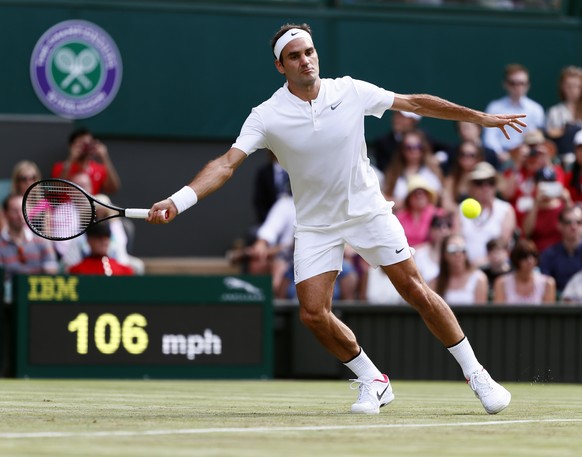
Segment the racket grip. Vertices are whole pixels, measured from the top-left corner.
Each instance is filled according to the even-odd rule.
[[[137,219],[145,219],[148,217],[149,209],[148,209],[129,208],[125,210],[125,217]]]
[[[147,218],[149,213],[149,209],[127,208],[124,213],[125,217],[137,219],[145,219]],[[163,210],[163,213],[165,217],[166,215],[166,210]]]

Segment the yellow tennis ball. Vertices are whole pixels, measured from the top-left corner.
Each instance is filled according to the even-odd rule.
[[[480,203],[476,200],[472,198],[466,198],[461,204],[461,210],[463,215],[469,219],[473,219],[479,216],[481,212],[481,207]]]

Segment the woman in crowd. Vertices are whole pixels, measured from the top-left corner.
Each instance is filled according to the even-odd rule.
[[[538,251],[534,242],[525,238],[520,238],[515,244],[511,252],[510,257],[513,268],[511,272],[501,276],[496,279],[494,285],[494,295],[493,302],[496,304],[522,304],[531,305],[552,304],[556,302],[556,284],[554,278],[543,274],[538,271]]]
[[[561,102],[549,108],[546,121],[546,131],[548,135],[557,144],[559,156],[566,162],[570,161],[568,157],[573,151],[572,141],[574,134],[582,128],[582,69],[574,66],[569,66],[562,69],[559,80],[559,94]]]
[[[457,210],[458,206],[464,199],[468,197],[470,180],[469,176],[474,169],[476,164],[484,160],[481,149],[474,143],[470,141],[465,141],[460,144],[450,174],[444,178],[443,206],[447,211],[454,212]]]
[[[451,305],[463,305],[486,304],[488,300],[488,283],[487,278],[484,272],[474,267],[469,261],[467,256],[465,239],[460,234],[453,234],[444,238],[441,248],[440,270],[438,276],[428,284]]]
[[[28,160],[22,160],[15,164],[12,170],[10,188],[10,193],[16,195],[22,196],[28,188],[35,182],[41,179],[41,173],[39,168],[35,162]],[[6,219],[2,208],[0,208],[0,231],[6,224]]]
[[[556,173],[552,167],[545,167],[538,171],[534,178],[536,184],[535,191],[535,198],[532,206],[525,214],[522,225],[522,234],[533,241],[540,253],[552,245],[561,241],[562,235],[559,229],[559,222],[560,214],[564,208],[572,207],[573,203],[569,192],[557,179]]]
[[[452,230],[452,215],[437,213],[432,218],[430,225],[428,241],[416,247],[416,251],[414,257],[421,274],[427,283],[437,277],[440,270],[441,248],[444,238],[451,234]]]
[[[434,215],[441,211],[435,204],[437,200],[437,196],[434,190],[423,177],[419,175],[411,176],[408,182],[408,192],[404,201],[403,207],[395,212],[396,217],[400,220],[408,240],[410,246],[414,247],[428,240],[431,221]]]
[[[384,193],[387,199],[395,203],[394,210],[401,208],[408,192],[408,180],[413,176],[418,175],[422,176],[430,187],[438,194],[442,191],[442,172],[438,160],[434,155],[426,136],[420,130],[414,130],[405,133],[396,155],[392,159],[390,165],[386,170],[384,186]]]

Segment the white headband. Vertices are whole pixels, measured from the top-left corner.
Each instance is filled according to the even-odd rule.
[[[311,36],[306,30],[294,28],[289,30],[278,39],[274,47],[274,55],[279,61],[281,52],[288,43],[298,38],[305,38],[312,42]]]

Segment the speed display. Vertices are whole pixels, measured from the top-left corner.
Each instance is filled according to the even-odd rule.
[[[18,320],[17,333],[17,376],[84,377],[270,377],[272,372],[272,309],[269,278],[260,277],[182,277],[178,278],[158,277],[23,276],[16,279]]]

